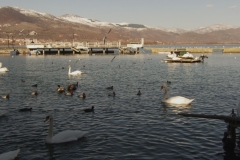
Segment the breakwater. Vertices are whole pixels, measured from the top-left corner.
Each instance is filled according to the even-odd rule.
[[[0,55],[11,54],[9,53],[15,49],[12,48],[0,48]],[[27,54],[28,54],[30,50],[27,48],[18,48],[20,49],[15,48],[21,53],[19,54],[24,54],[22,55]]]
[[[240,53],[240,48],[186,48],[186,51],[192,53],[213,53],[215,51],[222,51],[224,53]],[[152,53],[166,52],[170,52],[174,50],[176,48],[144,48],[152,51]]]

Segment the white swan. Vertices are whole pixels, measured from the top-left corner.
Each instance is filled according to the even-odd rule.
[[[48,117],[47,115],[45,122],[49,120],[50,122],[48,134],[46,138],[46,143],[52,143],[50,144],[57,143],[61,143],[73,141],[77,140],[82,137],[89,132],[84,131],[74,130],[67,130],[60,132],[57,134],[53,136],[53,115],[49,115]]]
[[[68,74],[71,75],[78,75],[82,73],[82,72],[78,70],[71,72],[71,66],[69,64],[68,68],[69,66],[69,70]]]
[[[0,160],[14,160],[18,155],[20,151],[20,149],[16,149],[18,150],[11,151],[1,154],[0,155]]]
[[[2,68],[2,63],[0,61],[0,72],[8,72],[9,70],[5,67]]]
[[[160,90],[165,89],[164,98],[163,96],[162,102],[164,102],[170,104],[183,105],[187,105],[191,103],[191,102],[195,100],[193,99],[188,99],[184,97],[180,96],[171,97],[167,99],[166,99],[168,92],[167,85],[165,84],[163,84],[161,88],[162,89]]]

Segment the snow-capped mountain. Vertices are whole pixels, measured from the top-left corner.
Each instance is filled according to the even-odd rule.
[[[81,17],[77,15],[71,14],[66,14],[59,17],[59,18],[64,20],[72,22],[79,23],[91,26],[98,27],[104,26],[109,27],[113,26],[113,24],[108,22],[101,22],[98,20],[90,19]]]
[[[2,31],[0,34],[0,38],[6,36],[6,32],[15,32],[20,31],[24,29],[23,33],[29,38],[27,31],[35,31],[37,34],[39,39],[45,39],[58,40],[62,40],[67,41],[73,37],[68,35],[76,34],[75,39],[79,41],[88,41],[103,40],[103,34],[108,32],[111,27],[112,32],[108,35],[108,40],[116,41],[120,40],[127,43],[131,40],[134,41],[143,37],[150,43],[166,44],[181,43],[187,44],[188,43],[239,43],[240,39],[240,28],[228,25],[220,24],[214,25],[207,27],[203,27],[193,30],[189,30],[177,28],[152,27],[143,24],[139,24],[125,23],[127,22],[120,23],[102,22],[98,20],[88,18],[84,18],[80,16],[71,14],[67,14],[59,17],[51,15],[52,14],[43,13],[32,10],[15,7],[5,7],[0,7],[0,30]],[[221,32],[222,30],[228,30],[223,32]]]
[[[166,32],[170,32],[182,34],[181,33],[189,32],[190,30],[183,29],[179,28],[168,28],[162,27],[158,27],[156,28]]]
[[[49,18],[53,19],[57,19],[59,18],[52,15],[45,13],[43,13],[32,10],[19,8],[20,7],[7,7],[9,6],[5,7],[6,8],[10,8],[14,9],[14,10],[19,12],[27,16],[35,17],[44,19],[48,18],[49,20]]]
[[[212,25],[207,27],[201,27],[197,29],[193,30],[193,32],[194,32],[202,34],[212,32],[214,31],[225,30],[237,28],[239,28],[234,26],[222,24],[214,24],[216,25]]]
[[[193,32],[201,34],[207,33],[215,31],[224,30],[235,28],[239,28],[234,26],[222,24],[217,24],[205,27],[201,27],[197,29],[191,30],[176,28],[155,27],[148,26],[141,24],[133,24],[125,22],[121,23],[101,22],[101,21],[93,19],[87,18],[72,14],[66,14],[59,17],[54,16],[46,13],[43,13],[32,10],[19,8],[20,7],[11,7],[7,6],[5,7],[1,7],[0,9],[3,8],[13,9],[16,11],[21,13],[26,16],[34,17],[42,19],[42,20],[49,19],[61,21],[65,21],[87,25],[93,27],[119,27],[132,30],[132,29],[140,31],[146,29],[153,29],[160,30],[166,32],[171,32],[181,34],[188,32]]]
[[[144,25],[140,24],[133,24],[124,22],[122,23],[114,23],[106,22],[102,22],[98,20],[90,19],[81,17],[77,15],[71,14],[65,14],[65,15],[58,17],[61,19],[72,22],[79,23],[95,27],[119,27],[129,29],[138,29],[136,30],[147,28],[149,28]]]

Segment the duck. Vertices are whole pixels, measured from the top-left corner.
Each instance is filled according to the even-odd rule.
[[[38,95],[38,91],[35,91],[30,94],[34,95]]]
[[[86,97],[85,93],[83,93],[77,97],[85,99]]]
[[[72,96],[73,94],[73,90],[71,90],[64,95],[68,96]]]
[[[2,98],[9,99],[10,98],[10,94],[6,94],[8,95],[2,96]]]
[[[75,84],[69,84],[68,87],[68,91],[72,90],[76,90],[78,87],[78,82]]]
[[[8,72],[9,70],[5,67],[2,68],[2,63],[0,61],[0,72]]]
[[[82,72],[78,70],[71,72],[71,66],[70,65],[68,66],[69,70],[68,74],[71,75],[80,75]]]
[[[84,112],[94,112],[94,106],[91,107],[93,108],[84,109]]]
[[[137,94],[137,95],[141,95],[140,89]]]
[[[16,149],[18,150],[11,151],[4,153],[0,154],[0,159],[3,160],[12,160],[16,159],[20,151],[20,149]]]
[[[167,80],[167,84],[171,84],[171,82]]]
[[[32,108],[23,108],[18,110],[21,112],[30,111],[32,111]]]
[[[65,88],[64,87],[60,87],[60,85],[56,85],[58,86],[57,91],[60,93],[65,92]]]
[[[21,82],[25,83],[24,82],[26,81],[22,79],[21,78]]]
[[[161,86],[161,90],[164,89],[165,91],[164,96],[162,100],[162,102],[168,103],[169,104],[182,105],[186,105],[191,104],[194,100],[195,99],[190,99],[180,96],[171,97],[167,99],[166,98],[168,93],[168,89],[166,84],[164,84]]]
[[[106,89],[111,90],[113,90],[113,86],[109,86],[111,87],[107,87]]]
[[[37,84],[33,84],[35,85],[32,85],[32,87],[37,87]]]
[[[115,92],[111,93],[113,94],[108,94],[108,96],[116,97],[115,96]]]
[[[50,116],[47,116],[44,122],[50,121],[49,122],[49,127],[48,134],[45,141],[48,144],[53,144],[69,142],[79,140],[77,139],[81,138],[87,134],[89,132],[77,130],[65,130],[53,136],[53,115],[48,115]]]

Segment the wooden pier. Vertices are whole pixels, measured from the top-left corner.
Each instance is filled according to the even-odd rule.
[[[32,50],[36,50],[40,51],[43,55],[47,52],[53,52],[53,51],[59,55],[60,55],[61,51],[63,53],[67,51],[69,52],[69,51],[73,53],[73,54],[77,53],[81,54],[82,53],[87,53],[91,54],[95,52],[100,52],[104,54],[111,53],[114,51],[112,50],[118,50],[120,54],[121,53],[139,53],[139,48],[143,48],[144,44],[144,39],[142,38],[140,43],[134,43],[128,44],[125,46],[121,45],[121,41],[115,42],[117,41],[111,42],[105,42],[107,43],[99,42],[61,42],[41,43],[37,43],[37,41],[30,41],[26,42],[26,46],[30,51]]]

